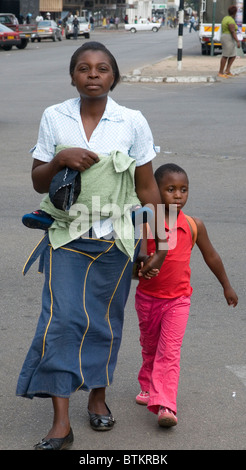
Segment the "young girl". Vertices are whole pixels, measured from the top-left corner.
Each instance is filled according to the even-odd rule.
[[[68,229],[69,220],[65,211],[59,211],[60,226],[56,219],[57,212],[47,198],[45,209],[47,213],[54,212],[54,222],[30,258],[32,262],[40,253],[45,273],[45,281],[42,300],[42,309],[35,336],[22,369],[17,386],[17,395],[28,397],[52,397],[54,412],[53,424],[47,435],[35,448],[39,450],[58,450],[66,448],[74,441],[68,413],[70,394],[78,390],[90,390],[88,409],[91,428],[101,431],[112,429],[115,421],[105,401],[105,388],[112,382],[121,340],[124,309],[130,287],[133,259],[138,251],[133,234],[130,242],[135,250],[131,259],[115,238],[111,217],[95,221],[90,227],[89,237],[81,237],[75,230],[71,240],[71,234]],[[160,202],[160,195],[152,170],[152,160],[155,155],[152,135],[146,120],[139,111],[134,111],[119,105],[108,96],[109,91],[114,89],[120,78],[119,70],[115,59],[105,46],[96,42],[88,42],[74,52],[70,64],[71,84],[77,88],[79,97],[47,108],[42,117],[37,144],[33,153],[32,177],[34,189],[40,193],[48,193],[52,179],[66,167],[81,173],[81,190],[90,204],[88,194],[113,199],[112,189],[108,181],[112,182],[122,204],[135,204],[137,199],[144,205],[149,203],[156,207]],[[155,267],[159,269],[166,254],[160,249],[156,238],[156,254],[146,262],[143,268],[144,276]],[[120,172],[113,171],[113,165],[118,165]],[[125,189],[119,184],[124,177]],[[90,174],[94,179],[90,185]],[[65,246],[58,241],[65,240]],[[103,172],[101,165],[105,165]]]
[[[220,257],[212,245],[203,222],[199,219],[186,216],[182,211],[188,197],[189,182],[186,172],[176,164],[167,164],[158,168],[155,175],[165,209],[166,232],[169,237],[168,244],[173,243],[172,236],[177,236],[175,247],[169,250],[158,276],[146,279],[140,276],[136,294],[136,308],[139,320],[140,334],[143,361],[138,378],[141,389],[135,400],[139,404],[147,405],[149,410],[158,415],[158,422],[160,426],[173,426],[177,424],[176,407],[180,365],[180,351],[188,319],[192,289],[190,282],[190,257],[192,248],[195,242],[200,250],[206,263],[222,285],[228,305],[236,306],[238,301],[237,295],[230,284]],[[141,249],[141,255],[144,260],[145,252],[149,255],[155,251],[153,240],[149,231],[144,238]],[[177,213],[176,232],[173,230],[169,231],[170,204],[177,206]]]

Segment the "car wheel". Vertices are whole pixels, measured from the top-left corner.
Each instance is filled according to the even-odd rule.
[[[66,39],[70,39],[70,36],[68,35],[66,35]]]
[[[12,49],[12,45],[4,45],[6,46],[2,46],[5,51],[10,51]]]
[[[24,49],[27,45],[29,41],[28,39],[22,39],[21,41],[21,45],[15,46],[19,49]]]
[[[136,33],[136,28],[131,28],[130,31],[132,33]]]
[[[202,55],[210,55],[211,51],[210,50],[210,46],[206,44],[202,44],[201,49]]]
[[[152,30],[154,32],[158,32],[158,28],[157,27],[153,27]]]
[[[90,38],[90,33],[85,33],[84,36],[87,40],[88,39]]]

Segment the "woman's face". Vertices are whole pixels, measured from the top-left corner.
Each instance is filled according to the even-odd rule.
[[[76,87],[81,97],[88,98],[98,98],[107,95],[114,82],[114,74],[108,55],[101,51],[88,50],[82,53],[79,57],[72,76],[72,82]]]

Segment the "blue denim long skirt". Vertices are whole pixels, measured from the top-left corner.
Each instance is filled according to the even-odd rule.
[[[124,309],[130,289],[132,269],[132,263],[129,258],[116,247],[114,240],[94,239],[86,239],[82,238],[54,251],[48,242],[43,251],[43,263],[45,274],[45,280],[42,299],[42,309],[34,338],[22,368],[18,381],[16,394],[27,398],[56,396],[67,398],[75,391],[109,386],[112,381],[122,336]],[[140,243],[136,240],[135,257],[137,254]]]

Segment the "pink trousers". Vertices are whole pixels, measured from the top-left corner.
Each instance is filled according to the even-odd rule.
[[[145,294],[137,290],[136,294],[135,305],[139,320],[140,336],[140,342],[142,349],[142,356],[143,362],[139,372],[138,379],[140,384],[141,390],[149,392],[150,396],[148,405],[148,409],[157,415],[160,406],[164,406],[170,408],[175,414],[177,411],[177,406],[176,402],[177,398],[180,367],[180,363],[181,347],[188,319],[190,306],[190,297],[183,296],[175,299],[159,299]]]

